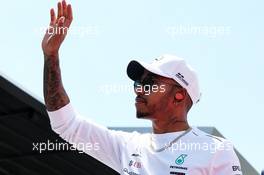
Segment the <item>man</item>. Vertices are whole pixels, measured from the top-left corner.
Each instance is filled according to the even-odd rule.
[[[47,31],[42,42],[42,47],[44,54],[44,97],[53,130],[58,133],[61,137],[78,148],[109,166],[121,174],[144,175],[160,175],[169,174],[182,175],[186,174],[191,175],[234,175],[242,174],[241,171],[239,161],[234,151],[231,143],[224,139],[207,134],[194,127],[190,127],[187,120],[187,114],[193,105],[199,101],[200,95],[198,80],[194,71],[184,60],[172,55],[164,55],[156,59],[150,64],[136,61],[132,61],[128,64],[127,71],[128,76],[134,81],[134,88],[136,95],[135,105],[137,118],[147,119],[151,120],[153,128],[153,133],[144,134],[140,134],[136,132],[130,133],[110,130],[104,127],[83,119],[75,112],[65,91],[62,83],[59,62],[59,48],[67,33],[67,29],[70,25],[73,19],[71,6],[64,1],[58,3],[58,13],[56,18],[53,8],[50,12],[51,19],[50,27]],[[80,144],[89,144],[89,147],[79,147]],[[51,30],[57,32],[50,33]]]

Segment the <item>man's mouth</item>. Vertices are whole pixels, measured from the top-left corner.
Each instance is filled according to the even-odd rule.
[[[135,102],[138,103],[146,103],[146,100],[142,97],[137,96],[135,99]]]

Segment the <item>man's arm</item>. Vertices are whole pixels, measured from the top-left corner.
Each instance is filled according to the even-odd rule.
[[[63,86],[61,78],[61,74],[59,64],[59,58],[57,57],[53,57],[45,55],[44,56],[44,85],[43,83],[44,89],[44,96],[46,107],[48,111],[54,111],[59,109],[69,103],[69,98]]]
[[[48,111],[54,111],[59,109],[69,103],[69,98],[63,86],[62,82],[60,69],[59,62],[59,49],[62,43],[66,36],[69,27],[73,19],[71,5],[67,5],[65,0],[58,3],[58,13],[56,18],[55,15],[54,9],[50,9],[50,24],[43,39],[42,43],[42,47],[44,55],[44,81],[43,85],[44,91],[44,96],[46,107]]]
[[[66,4],[64,0],[58,3],[58,15],[56,18],[53,8],[50,12],[51,19],[50,26],[45,35],[42,42],[42,47],[44,55],[44,95],[46,107],[47,108],[51,126],[53,130],[65,140],[74,145],[77,149],[86,153],[92,156],[120,173],[121,173],[120,154],[120,149],[132,136],[132,134],[126,133],[119,131],[111,131],[104,127],[87,120],[82,119],[74,110],[70,103],[69,98],[65,91],[62,83],[59,62],[59,49],[68,31],[64,29],[69,27],[72,21],[72,13],[71,6]],[[56,33],[52,33],[52,31],[60,31]]]

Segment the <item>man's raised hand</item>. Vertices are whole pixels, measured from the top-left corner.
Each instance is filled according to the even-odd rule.
[[[49,57],[58,56],[58,52],[61,45],[61,44],[65,38],[72,21],[73,20],[72,9],[70,4],[67,5],[66,1],[64,0],[62,2],[58,2],[58,9],[57,16],[56,18],[55,12],[53,8],[50,10],[50,23],[49,28],[48,28],[42,41],[42,48],[45,55]]]

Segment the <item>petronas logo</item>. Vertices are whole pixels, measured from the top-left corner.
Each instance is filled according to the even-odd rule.
[[[175,161],[176,164],[178,165],[182,165],[184,163],[184,159],[188,156],[185,154],[181,154]]]

